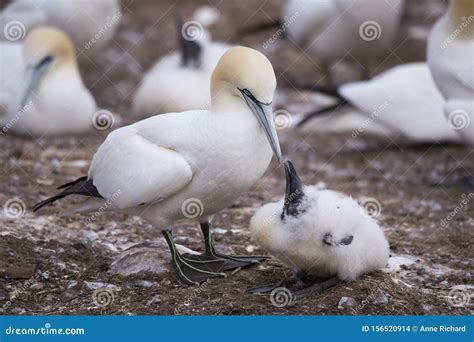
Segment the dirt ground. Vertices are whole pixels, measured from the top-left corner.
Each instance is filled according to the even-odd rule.
[[[320,295],[285,303],[272,303],[268,296],[256,296],[245,293],[246,289],[292,276],[291,271],[273,258],[256,267],[240,270],[224,279],[213,279],[199,287],[183,285],[171,271],[160,275],[151,272],[130,276],[120,276],[109,272],[110,266],[124,250],[138,244],[161,240],[161,234],[141,218],[107,213],[90,222],[87,216],[59,216],[60,205],[52,206],[37,214],[30,209],[37,202],[54,193],[57,186],[86,174],[90,158],[109,130],[79,137],[43,138],[37,141],[11,136],[0,136],[0,203],[4,205],[11,199],[18,199],[25,204],[25,211],[17,219],[0,212],[0,312],[4,314],[249,314],[331,315],[336,314],[386,315],[391,314],[472,314],[474,205],[461,203],[474,191],[458,180],[474,171],[473,150],[462,146],[435,144],[415,146],[400,142],[388,142],[365,136],[352,139],[346,136],[299,132],[290,127],[279,132],[284,153],[293,161],[306,184],[316,184],[347,193],[358,199],[366,197],[375,198],[380,205],[378,219],[390,243],[392,257],[388,269],[362,276],[357,281],[336,286]],[[80,65],[83,78],[100,106],[119,114],[126,124],[135,119],[129,114],[130,99],[143,74],[156,59],[174,50],[176,43],[173,20],[175,1],[125,0],[122,5],[123,20],[114,41],[95,61]],[[214,236],[217,246],[224,251],[242,254],[264,254],[251,240],[248,228],[250,217],[262,204],[279,198],[284,192],[284,171],[273,162],[262,179],[230,208],[217,215],[214,222]],[[229,42],[242,27],[279,17],[282,1],[187,1],[180,4],[183,15],[189,17],[197,7],[211,3],[221,12],[221,18],[211,29],[214,39]],[[403,29],[390,57],[374,69],[378,72],[398,63],[423,60],[427,30],[442,12],[446,3],[442,1],[412,1],[405,12]],[[297,81],[312,82],[320,76],[300,52],[287,46],[278,52],[269,52],[280,85]],[[282,90],[279,105],[300,114],[318,104],[318,97]],[[201,249],[200,232],[196,224],[184,222],[176,225],[175,234],[179,243],[195,250]],[[260,49],[269,33],[245,39],[239,42]],[[351,297],[354,303],[348,307],[337,307],[342,297]],[[456,215],[445,226],[441,221],[455,211]],[[108,298],[97,298],[99,289],[106,289],[102,295]],[[75,200],[66,199],[62,206]]]

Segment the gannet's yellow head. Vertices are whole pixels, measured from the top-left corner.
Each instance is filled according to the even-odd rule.
[[[211,93],[213,105],[231,98],[235,99],[239,98],[244,101],[254,114],[264,130],[272,148],[277,158],[281,163],[281,151],[273,120],[272,107],[273,98],[276,87],[276,77],[272,66],[269,60],[261,53],[253,49],[238,46],[230,49],[221,57],[212,75],[211,84]]]
[[[237,46],[230,49],[221,57],[212,75],[211,90],[213,96],[219,96],[219,92],[223,90],[229,91],[236,96],[241,96],[239,89],[247,89],[260,101],[264,103],[272,103],[274,92],[276,88],[276,77],[272,66],[269,60],[261,53],[256,50],[249,48]]]
[[[25,74],[25,83],[20,105],[23,108],[32,94],[46,76],[64,67],[77,68],[77,65],[74,46],[70,38],[62,31],[56,28],[44,26],[33,29],[26,37],[24,43],[24,55],[26,67]]]
[[[26,62],[30,65],[35,65],[41,62],[45,58],[49,56],[53,59],[51,67],[59,64],[66,63],[76,63],[75,49],[72,41],[67,34],[57,28],[46,26],[34,28],[27,36],[24,42],[24,51]]]

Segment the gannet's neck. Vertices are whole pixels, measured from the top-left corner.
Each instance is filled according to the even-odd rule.
[[[457,32],[462,31],[457,35],[461,39],[470,40],[474,40],[474,0],[451,0],[450,9],[449,7],[448,16],[453,32]]]

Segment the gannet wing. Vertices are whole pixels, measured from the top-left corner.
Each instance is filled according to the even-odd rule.
[[[139,205],[157,202],[167,198],[182,189],[191,181],[193,174],[191,167],[179,153],[173,150],[159,145],[142,136],[134,126],[129,126],[112,132],[94,155],[88,176],[93,182],[99,193],[106,199],[113,199],[112,205],[119,209],[133,208]]]
[[[426,63],[413,63],[395,67],[379,75],[372,80],[350,83],[340,87],[340,93],[351,103],[361,110],[371,121],[375,121],[402,133],[411,140],[417,142],[446,141],[459,141],[459,136],[447,124],[443,112],[444,100],[433,80],[429,68]]]
[[[467,70],[463,70],[463,71],[457,74],[457,76],[460,82],[467,88],[472,91],[474,91],[474,63],[469,63]]]

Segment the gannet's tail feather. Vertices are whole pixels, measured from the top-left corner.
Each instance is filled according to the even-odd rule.
[[[87,177],[82,177],[74,181],[63,185],[58,188],[58,190],[63,189],[60,193],[41,202],[37,204],[33,207],[33,211],[36,211],[47,205],[63,198],[70,195],[80,195],[90,197],[103,198],[99,193],[97,189],[93,184],[92,179],[87,179]]]

